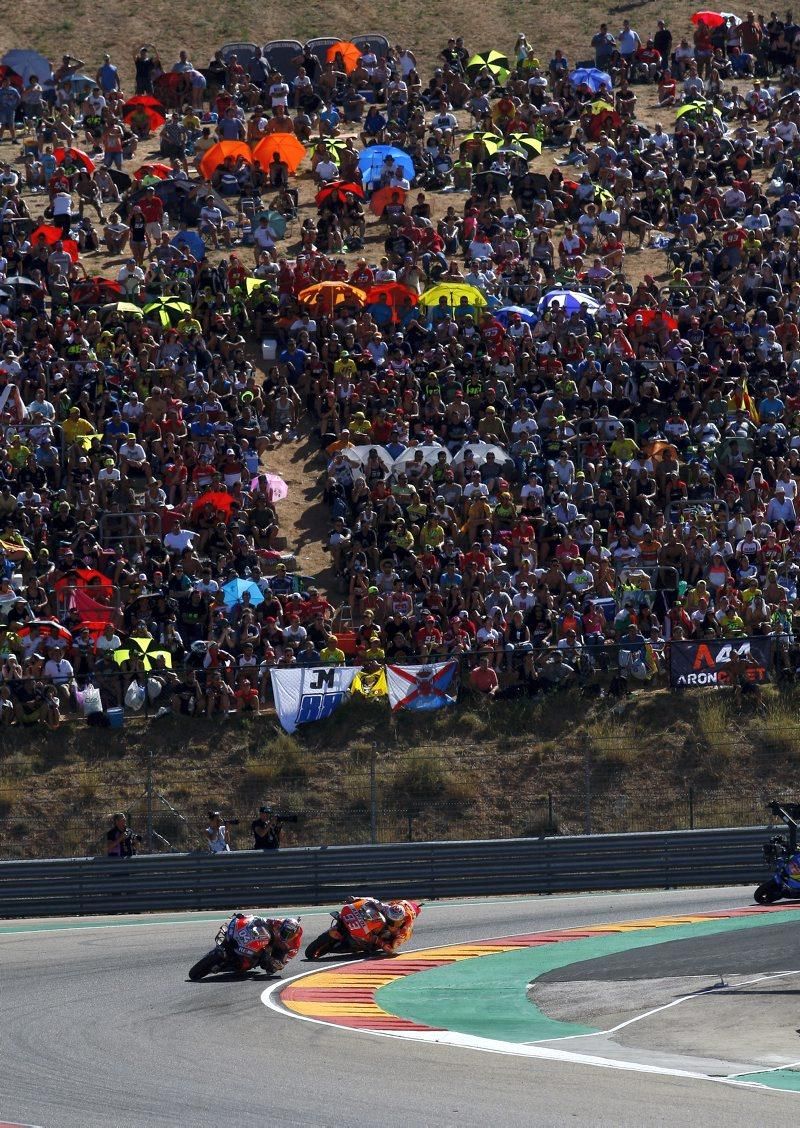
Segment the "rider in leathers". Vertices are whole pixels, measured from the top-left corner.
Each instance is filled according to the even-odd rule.
[[[417,916],[417,912],[410,902],[402,900],[391,903],[386,903],[371,897],[358,898],[349,896],[346,900],[350,903],[356,900],[363,900],[366,907],[373,908],[381,914],[386,922],[386,927],[377,935],[376,948],[389,954],[393,953],[411,938],[413,931],[413,926]]]
[[[226,937],[238,957],[243,971],[254,966],[253,952],[247,947],[250,942],[271,936],[272,944],[258,955],[258,965],[270,972],[281,970],[297,953],[300,947],[303,931],[299,921],[295,918],[264,918],[237,912],[228,924],[226,932]]]

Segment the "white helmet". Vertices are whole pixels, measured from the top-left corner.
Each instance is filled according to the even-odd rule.
[[[401,906],[394,904],[390,904],[383,910],[388,923],[400,924],[405,918],[405,912]]]

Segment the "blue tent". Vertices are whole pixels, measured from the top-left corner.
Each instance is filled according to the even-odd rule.
[[[396,166],[400,167],[404,177],[410,182],[415,178],[415,168],[409,155],[399,148],[386,145],[377,145],[369,147],[362,151],[359,157],[359,167],[362,173],[364,182],[368,185],[379,180],[381,176],[387,157],[393,159]]]
[[[242,602],[242,596],[247,592],[250,597],[250,604],[255,607],[264,602],[264,597],[259,587],[253,580],[237,578],[225,584],[222,589],[225,606],[230,608]]]
[[[51,80],[53,73],[51,63],[41,54],[33,50],[19,49],[14,49],[7,52],[0,60],[0,64],[10,67],[16,74],[20,76],[27,87],[32,75],[35,75],[43,86]]]
[[[190,231],[181,231],[171,239],[171,244],[174,246],[187,248],[190,253],[198,260],[204,259],[206,255],[206,247],[200,235],[195,231]]]
[[[599,92],[604,84],[610,92],[614,84],[609,74],[593,67],[588,68],[578,68],[569,75],[570,82],[576,86],[585,84],[595,93]]]

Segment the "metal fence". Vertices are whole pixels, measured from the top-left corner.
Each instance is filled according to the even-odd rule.
[[[0,916],[11,917],[150,911],[158,909],[198,910],[336,903],[359,887],[383,897],[402,896],[422,898],[643,888],[757,882],[763,879],[762,830],[717,830],[666,834],[408,844],[362,847],[339,847],[218,855],[145,856],[126,860],[84,859],[0,863]]]

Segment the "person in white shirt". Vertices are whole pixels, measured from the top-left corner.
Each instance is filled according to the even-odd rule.
[[[182,529],[180,521],[176,521],[171,531],[164,536],[164,545],[171,554],[180,554],[188,547],[192,545],[193,541],[198,535],[196,532]]]

